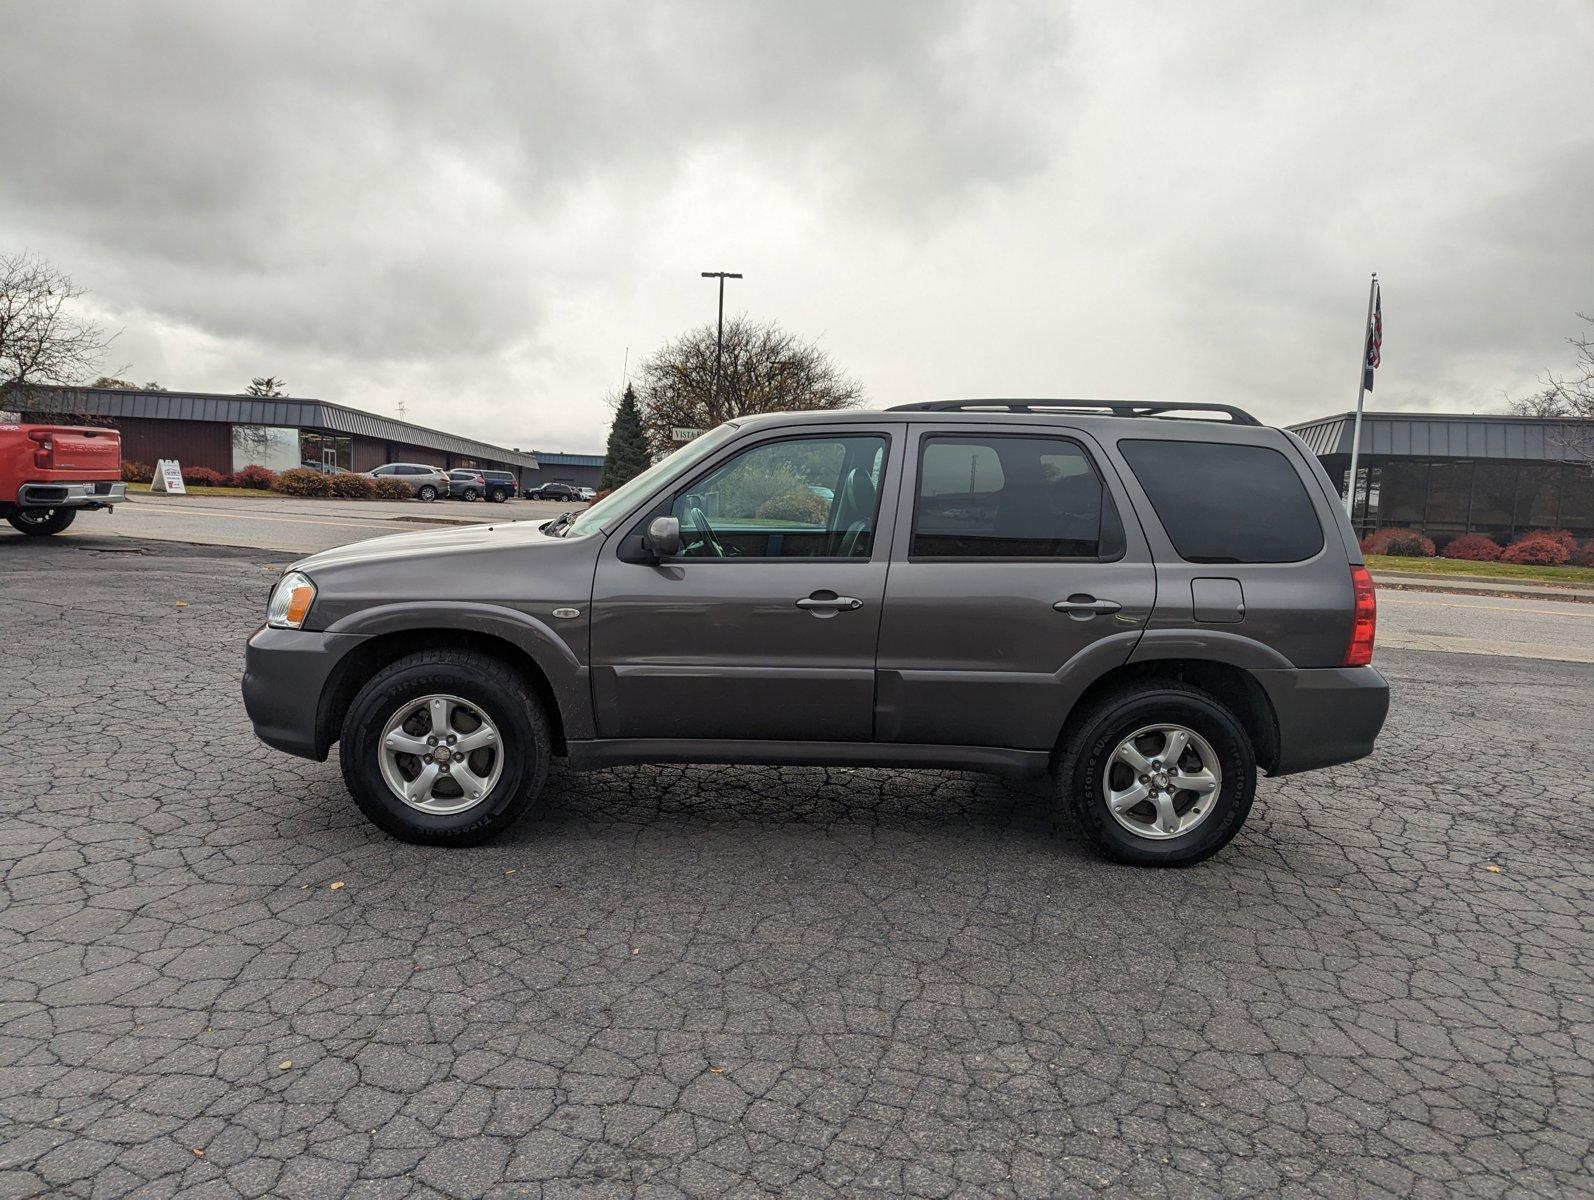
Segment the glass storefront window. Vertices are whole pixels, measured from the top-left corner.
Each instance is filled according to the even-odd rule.
[[[328,466],[352,471],[352,437],[306,430],[299,433],[301,464],[321,470]]]
[[[296,428],[247,425],[233,425],[232,430],[232,469],[237,472],[247,466],[256,465],[278,472],[300,465],[299,432]]]
[[[1559,524],[1580,536],[1594,536],[1594,468],[1580,463],[1567,463],[1562,466],[1562,489],[1559,519]]]
[[[1479,463],[1476,467],[1474,477],[1471,522],[1475,529],[1505,529],[1511,524],[1518,469],[1517,464]]]
[[[1430,465],[1427,509],[1424,519],[1425,527],[1431,531],[1464,531],[1468,520],[1473,470],[1473,463],[1435,462]]]
[[[1515,502],[1514,524],[1519,528],[1549,528],[1555,526],[1557,519],[1560,465],[1552,463],[1530,463],[1522,466]]]
[[[1429,464],[1425,461],[1397,461],[1383,462],[1380,475],[1380,491],[1377,521],[1380,526],[1416,526],[1423,523],[1428,484]]]

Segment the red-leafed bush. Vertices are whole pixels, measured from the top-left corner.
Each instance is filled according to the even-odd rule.
[[[1455,538],[1446,545],[1442,553],[1442,557],[1458,560],[1492,562],[1499,559],[1503,551],[1501,546],[1486,535],[1478,533],[1468,533]]]
[[[295,467],[281,472],[272,486],[272,490],[283,494],[300,497],[324,497],[331,494],[327,476],[318,471],[302,467]]]
[[[374,487],[374,496],[379,499],[388,500],[408,500],[414,498],[414,492],[407,484],[395,478],[383,476],[371,480]]]
[[[362,474],[344,473],[328,477],[330,495],[337,498],[358,499],[374,499],[377,495],[376,481]]]
[[[136,462],[124,461],[121,465],[121,479],[125,482],[150,482],[154,474],[154,468],[150,465]]]
[[[1516,564],[1561,566],[1567,564],[1573,553],[1563,542],[1548,536],[1525,536],[1506,548],[1499,561]]]
[[[271,488],[277,479],[277,473],[263,466],[251,464],[234,473],[230,478],[231,486],[265,490]]]
[[[1394,528],[1378,530],[1366,536],[1361,543],[1364,554],[1384,555],[1406,557],[1433,557],[1436,552],[1433,541],[1414,530]]]
[[[1577,550],[1577,541],[1575,537],[1570,531],[1563,529],[1554,530],[1544,529],[1526,531],[1515,538],[1517,542],[1541,538],[1548,539],[1564,546],[1570,554]]]
[[[219,471],[205,467],[195,466],[182,468],[181,473],[184,483],[190,486],[221,486],[224,482],[224,476]]]

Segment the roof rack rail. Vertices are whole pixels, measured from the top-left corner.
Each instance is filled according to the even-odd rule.
[[[919,402],[892,406],[885,411],[936,412],[963,412],[998,411],[1014,413],[1065,412],[1096,412],[1119,417],[1171,417],[1179,419],[1175,414],[1187,412],[1225,414],[1233,424],[1260,426],[1261,422],[1247,412],[1235,406],[1215,403],[1176,403],[1074,399],[1048,400],[968,399]]]

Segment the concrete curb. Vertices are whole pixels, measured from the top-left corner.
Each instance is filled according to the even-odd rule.
[[[1566,587],[1532,582],[1514,583],[1510,580],[1449,578],[1414,574],[1374,572],[1374,582],[1380,589],[1472,595],[1594,604],[1594,588]]]

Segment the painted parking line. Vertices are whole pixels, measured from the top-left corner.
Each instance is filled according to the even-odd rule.
[[[346,518],[318,518],[292,517],[253,513],[246,514],[194,508],[179,510],[154,507],[139,507],[139,514],[156,513],[194,520],[202,520],[216,517],[228,519],[251,521],[261,524],[273,524],[277,523],[323,525],[350,528],[385,529],[396,532],[394,526],[407,526],[417,523],[405,518],[394,518],[375,521],[364,521]]]
[[[1429,595],[1419,599],[1413,592],[1380,592],[1380,604],[1398,596],[1400,602],[1473,611],[1493,611],[1562,617],[1567,616],[1594,620],[1594,611],[1580,611],[1589,607],[1572,602],[1564,602],[1566,607],[1554,609],[1530,608],[1521,606],[1525,601],[1518,604],[1457,603],[1455,595],[1445,599]]]

